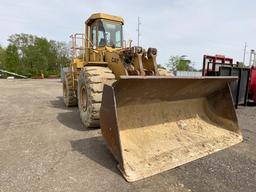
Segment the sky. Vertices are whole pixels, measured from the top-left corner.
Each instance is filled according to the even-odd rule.
[[[212,55],[219,54],[234,58],[235,61],[243,61],[243,55],[245,43],[247,41],[246,61],[249,61],[249,49],[256,49],[256,1],[246,0],[161,0],[154,1],[146,0],[52,0],[0,0],[0,44],[5,47],[8,43],[7,40],[9,35],[17,33],[27,33],[55,40],[68,42],[70,34],[84,31],[84,21],[92,14],[98,12],[102,12],[123,17],[125,21],[124,28],[124,39],[129,39],[133,40],[133,44],[137,45],[137,21],[139,16],[141,19],[140,31],[141,29],[140,44],[146,49],[149,47],[154,47],[158,49],[158,54],[157,59],[158,63],[164,65],[167,63],[170,56],[180,55],[187,55],[197,69],[202,68],[202,59],[204,54],[208,54]]]

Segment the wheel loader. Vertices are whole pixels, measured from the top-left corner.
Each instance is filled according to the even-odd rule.
[[[175,77],[167,74],[163,75],[162,70],[158,68],[156,60],[157,52],[156,48],[145,49],[137,46],[127,46],[123,38],[123,28],[124,20],[120,17],[101,13],[97,13],[90,16],[85,23],[85,33],[72,35],[73,60],[63,82],[63,93],[66,106],[74,106],[78,105],[82,122],[85,128],[100,128],[107,147],[118,162],[118,166],[125,179],[130,182],[145,178],[176,167],[236,144],[242,141],[242,137],[233,105],[229,85],[236,78],[230,77],[199,77],[195,78],[185,77]],[[77,45],[78,39],[82,41],[81,45]]]

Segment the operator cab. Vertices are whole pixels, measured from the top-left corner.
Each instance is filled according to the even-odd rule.
[[[92,43],[98,47],[102,47],[106,46],[114,48],[121,48],[122,46],[122,27],[121,23],[105,20],[101,19],[103,20],[100,20],[96,21],[96,26],[95,24],[92,28]]]
[[[103,47],[122,48],[123,36],[122,27],[123,23],[123,19],[121,17],[113,16],[101,13],[97,13],[99,14],[93,14],[86,22],[87,26],[91,27],[90,28],[90,32],[88,33],[90,37],[89,38],[93,47]]]

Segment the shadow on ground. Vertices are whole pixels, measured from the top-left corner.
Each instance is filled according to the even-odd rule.
[[[62,109],[70,109],[71,110],[76,108],[74,107],[69,108],[65,106],[63,99],[63,97],[59,96],[54,100],[51,100],[50,103],[51,103],[51,107]]]
[[[78,110],[74,110],[74,111],[65,112],[61,112],[57,114],[57,117],[58,121],[67,127],[75,130],[82,131],[89,131],[89,129],[85,128],[81,122],[79,114],[79,112]]]
[[[82,131],[88,131],[88,129],[87,129],[82,125],[79,114],[79,111],[77,107],[66,107],[64,103],[63,98],[59,96],[54,100],[50,101],[51,105],[51,107],[62,109],[63,109],[63,112],[59,112],[57,115],[57,120],[65,126],[72,129]]]
[[[98,136],[96,137],[88,138],[72,141],[70,141],[72,148],[72,150],[76,151],[84,155],[90,159],[94,161],[104,167],[119,175],[121,175],[118,169],[117,168],[117,162],[114,158],[110,152],[107,148],[102,137]]]

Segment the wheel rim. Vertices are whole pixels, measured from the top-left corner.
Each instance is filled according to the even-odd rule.
[[[80,93],[80,108],[84,111],[86,111],[87,107],[87,94],[86,87],[84,86],[82,86],[80,90],[81,90]]]

